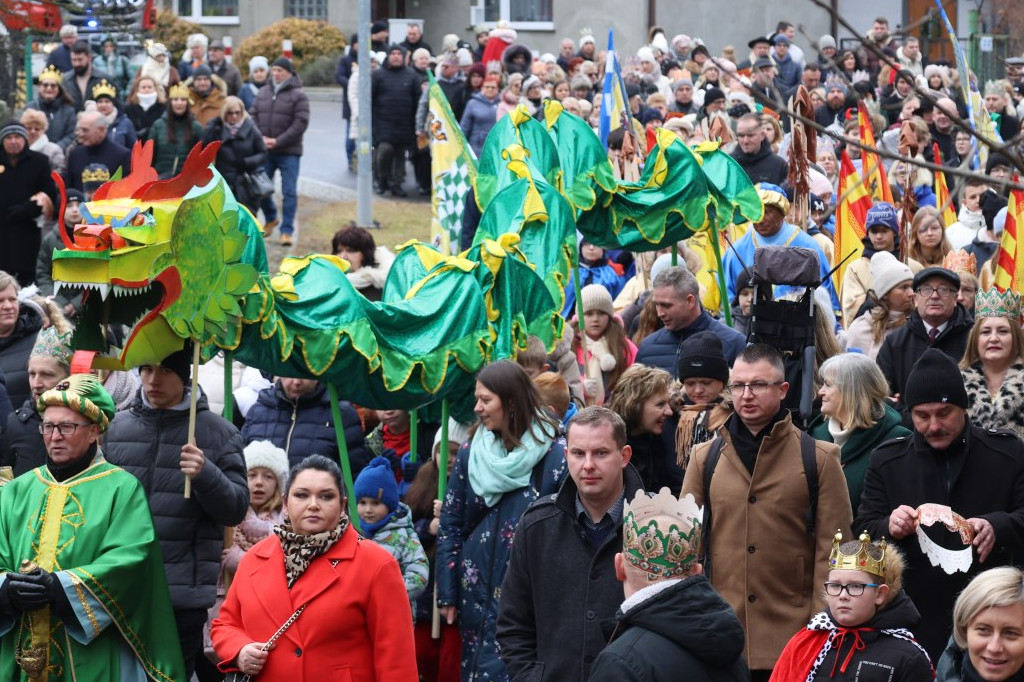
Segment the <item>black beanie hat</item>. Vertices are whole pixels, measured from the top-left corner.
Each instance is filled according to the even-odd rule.
[[[212,77],[213,73],[209,66],[205,64],[201,64],[193,69],[192,74],[193,78],[204,76],[207,77]]]
[[[994,224],[995,218],[1001,209],[1008,206],[1008,200],[996,191],[989,189],[982,194],[979,203],[987,228],[994,231]]]
[[[186,387],[190,386],[192,346],[191,342],[186,342],[185,347],[169,355],[162,360],[159,365],[174,372],[181,378]]]
[[[986,174],[990,174],[995,167],[1004,166],[1011,169],[1013,168],[1012,162],[1003,154],[996,152],[990,152],[987,158],[985,169]]]
[[[281,56],[273,61],[272,66],[276,66],[281,68],[287,71],[292,74],[296,73],[295,72],[294,66],[292,61],[286,57]]]
[[[946,403],[968,409],[968,398],[962,375],[955,361],[945,353],[935,348],[929,348],[923,353],[910,372],[903,395],[903,399],[908,408],[930,403]]]
[[[729,366],[724,356],[722,341],[714,332],[704,331],[695,334],[683,341],[680,348],[677,370],[678,378],[681,381],[687,378],[696,377],[716,379],[724,383],[728,381],[729,373]]]
[[[713,87],[706,90],[704,104],[705,108],[711,104],[717,101],[726,99],[725,93],[719,87]]]

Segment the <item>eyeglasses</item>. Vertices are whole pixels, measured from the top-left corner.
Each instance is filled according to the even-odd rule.
[[[868,583],[852,583],[845,585],[835,582],[825,582],[824,586],[826,593],[830,596],[840,596],[844,589],[850,597],[858,597],[864,594],[865,588],[877,588],[881,586],[880,584]]]
[[[65,438],[70,437],[75,434],[79,427],[90,426],[92,423],[61,423],[57,424],[48,422],[42,422],[38,428],[40,434],[51,437],[55,430],[59,432]]]
[[[760,396],[766,393],[769,387],[779,386],[784,382],[779,381],[775,382],[761,382],[739,383],[730,384],[726,387],[733,397],[741,397],[748,388],[752,396]]]
[[[43,82],[45,83],[40,83],[38,87],[41,89],[50,88],[58,89],[58,84],[49,82]]]
[[[225,115],[228,116],[242,115],[242,111],[238,110],[230,110],[232,111],[227,111]]]
[[[945,298],[957,293],[959,289],[945,286],[931,287],[933,286],[922,286],[917,289],[917,293],[918,293],[926,297],[930,297],[936,293],[942,298]]]

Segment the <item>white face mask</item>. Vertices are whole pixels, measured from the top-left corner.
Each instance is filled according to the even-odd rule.
[[[155,91],[152,93],[138,93],[137,97],[140,105],[143,109],[148,109],[156,103],[158,95]]]

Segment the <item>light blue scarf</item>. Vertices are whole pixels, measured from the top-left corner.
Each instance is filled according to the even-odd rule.
[[[534,420],[521,438],[521,445],[509,453],[502,442],[492,431],[480,427],[476,432],[471,443],[468,465],[469,480],[473,490],[484,499],[486,505],[491,508],[499,502],[503,494],[529,486],[532,471],[549,450],[554,440],[554,429],[548,425]],[[540,439],[535,435],[540,432]]]

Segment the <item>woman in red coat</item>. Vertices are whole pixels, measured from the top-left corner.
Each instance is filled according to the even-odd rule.
[[[393,557],[374,543],[360,540],[346,517],[341,473],[336,463],[314,454],[293,468],[286,491],[286,524],[274,527],[274,533],[254,546],[242,560],[221,610],[211,629],[212,642],[225,672],[237,671],[269,680],[351,680],[355,682],[413,682],[417,680],[412,616],[401,573]],[[267,652],[262,648],[302,605],[307,606]]]

